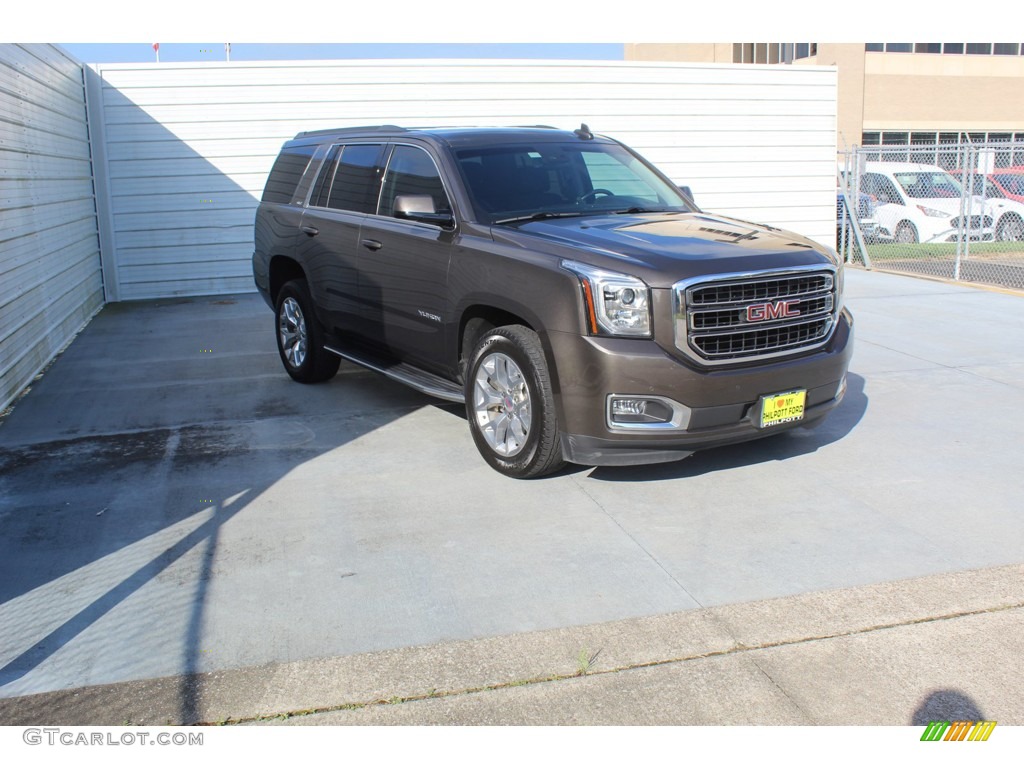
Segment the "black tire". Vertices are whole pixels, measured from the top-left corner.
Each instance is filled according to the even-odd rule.
[[[336,374],[341,362],[339,357],[324,349],[324,332],[316,318],[306,281],[301,279],[288,282],[281,289],[276,299],[275,324],[275,335],[280,356],[286,371],[294,380],[303,383],[319,383],[330,379]]]
[[[1006,242],[1015,242],[1024,240],[1024,220],[1017,216],[1012,215],[1005,215],[998,223],[995,240]]]
[[[897,226],[894,233],[894,242],[903,244],[918,243],[919,239],[918,233],[915,226],[909,222],[900,222]]]
[[[472,437],[481,455],[490,466],[503,474],[517,478],[540,477],[556,471],[564,465],[558,421],[550,379],[540,340],[535,332],[523,325],[497,327],[484,333],[470,356],[465,379],[466,410]]]

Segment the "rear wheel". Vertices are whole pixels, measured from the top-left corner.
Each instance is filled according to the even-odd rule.
[[[467,415],[473,440],[486,462],[501,473],[518,478],[537,477],[552,473],[565,464],[561,454],[560,435],[551,384],[539,337],[535,332],[523,326],[513,325],[492,329],[482,336],[470,358],[465,385]]]
[[[287,372],[294,380],[304,383],[315,383],[325,381],[333,377],[340,366],[340,358],[323,348],[323,332],[313,312],[313,304],[305,280],[293,280],[284,285],[277,296],[276,311],[276,337],[281,360]]]

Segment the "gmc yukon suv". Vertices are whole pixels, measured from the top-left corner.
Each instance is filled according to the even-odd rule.
[[[275,332],[283,366],[294,380],[308,384],[332,378],[344,357],[433,396],[465,405],[471,434],[486,463],[513,478],[548,475],[566,463],[624,465],[677,460],[701,449],[754,439],[818,421],[842,400],[852,345],[852,319],[842,302],[842,267],[833,251],[790,232],[701,212],[677,186],[629,148],[584,126],[574,132],[542,127],[409,129],[381,126],[300,133],[285,144],[270,174],[255,222],[254,278],[258,289],[276,314]]]

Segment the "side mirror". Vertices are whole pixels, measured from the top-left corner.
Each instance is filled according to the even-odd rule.
[[[440,213],[436,212],[433,199],[430,195],[400,195],[395,197],[394,214],[396,218],[431,224],[445,228],[454,228],[454,220],[451,213]]]
[[[687,185],[678,185],[678,189],[682,192],[685,197],[696,206],[695,200],[691,188]]]

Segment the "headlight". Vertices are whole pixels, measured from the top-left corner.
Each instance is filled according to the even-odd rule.
[[[919,205],[917,207],[927,216],[932,217],[936,217],[943,218],[951,216],[951,214],[931,208],[925,206]]]
[[[647,337],[651,336],[650,290],[642,280],[628,275],[602,270],[572,261],[562,261],[562,267],[576,274],[580,281],[587,318],[588,330],[593,334],[603,333],[620,336]]]

